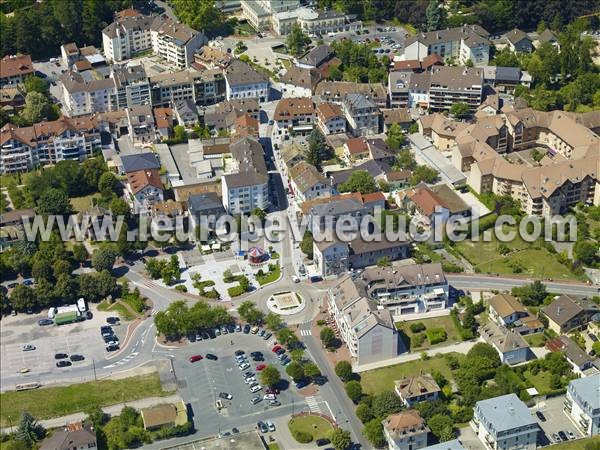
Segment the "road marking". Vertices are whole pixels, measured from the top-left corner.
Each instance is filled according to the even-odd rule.
[[[309,396],[305,398],[308,405],[310,411],[314,413],[321,413],[321,408],[319,407],[319,403],[317,399],[313,396]]]
[[[306,330],[302,329],[301,328],[300,333],[303,336],[311,336],[312,334],[311,330],[310,329]]]

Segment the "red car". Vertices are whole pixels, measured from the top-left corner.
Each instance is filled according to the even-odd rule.
[[[194,355],[189,357],[189,362],[192,363],[199,361],[203,359],[203,356],[199,355]]]
[[[272,352],[275,353],[282,348],[280,345],[276,345],[272,348]]]
[[[275,388],[267,388],[266,392],[267,394],[271,394],[278,395],[280,393],[279,389]]]
[[[266,368],[266,365],[264,364],[260,364],[256,366],[256,370],[259,371],[261,371]]]

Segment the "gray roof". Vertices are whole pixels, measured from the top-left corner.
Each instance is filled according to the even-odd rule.
[[[464,448],[462,444],[458,439],[454,439],[454,440],[443,442],[430,446],[426,447],[421,450],[464,450]]]
[[[311,214],[318,216],[328,216],[326,215],[336,216],[364,210],[365,208],[361,203],[353,199],[340,199],[342,200],[332,201],[328,203],[317,204],[311,208]]]
[[[407,71],[398,71],[394,72],[390,72],[388,79],[389,85],[388,83],[390,93],[407,93],[409,89],[409,85],[412,73]]]
[[[490,66],[483,66],[482,68],[484,72],[484,78],[489,80],[500,81],[504,81],[518,83],[521,78],[521,72],[520,68],[516,67]]]
[[[88,448],[92,443],[94,448],[96,444],[96,434],[90,427],[83,427],[80,429],[75,429],[71,431],[67,429],[54,431],[51,436],[43,441],[40,446],[40,450],[68,450],[74,448]]]
[[[344,102],[348,108],[348,109],[352,110],[374,108],[377,106],[371,100],[364,95],[359,93],[350,93],[346,95]]]
[[[263,74],[257,71],[241,60],[235,59],[231,63],[226,70],[225,76],[229,85],[231,86],[261,83],[267,83],[268,81],[267,77]]]
[[[553,42],[557,41],[557,37],[556,36],[550,29],[546,29],[540,34],[538,38],[540,42]]]
[[[222,210],[223,214],[225,212],[221,200],[215,192],[209,192],[201,194],[194,194],[190,195],[187,201],[190,212],[195,214],[205,212],[203,211],[218,210]]]
[[[525,39],[531,41],[531,40],[527,34],[523,31],[519,29],[515,28],[505,34],[505,38],[511,43],[514,45],[521,41]]]
[[[333,54],[333,50],[327,45],[323,44],[316,47],[311,50],[297,61],[300,63],[317,67],[325,61],[329,59]]]
[[[382,161],[377,161],[370,159],[363,163],[351,169],[349,169],[333,172],[330,176],[333,186],[336,186],[348,180],[348,179],[355,171],[362,170],[366,171],[374,178],[390,171],[391,169],[388,164]]]
[[[179,101],[175,103],[175,108],[178,114],[183,115],[189,114],[198,115],[197,108],[193,100],[189,99],[185,99]]]
[[[579,397],[585,401],[587,410],[593,410],[600,409],[600,374],[597,374],[577,379],[571,380],[569,384],[569,389],[575,392]]]
[[[457,90],[459,91],[483,86],[483,69],[479,68],[472,68],[456,66],[434,66],[431,70],[431,86],[441,86],[445,87],[449,90]]]
[[[480,412],[479,416],[485,419],[487,425],[489,424],[496,433],[502,432],[529,425],[534,425],[537,423],[527,407],[514,393],[476,402],[476,409]]]
[[[425,33],[421,33],[415,36],[410,37],[406,42],[406,46],[408,46],[416,41],[418,41],[426,45],[434,45],[434,44],[447,42],[465,40],[465,44],[471,47],[483,44],[489,45],[489,41],[488,39],[489,33],[479,25],[462,25],[464,26],[441,30],[433,31]]]
[[[159,169],[161,166],[154,152],[148,152],[144,153],[128,155],[121,155],[121,162],[123,169],[126,173],[142,170],[153,169]]]

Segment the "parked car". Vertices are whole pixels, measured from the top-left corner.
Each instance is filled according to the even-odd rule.
[[[53,356],[58,360],[63,359],[67,359],[68,357],[69,356],[65,353],[57,353]]]
[[[565,432],[561,430],[561,431],[558,432],[558,434],[561,439],[561,440],[566,441],[568,440],[568,438]]]
[[[267,424],[261,421],[260,420],[257,424],[257,428],[263,433],[267,433],[269,431],[268,428]]]
[[[61,360],[57,362],[56,363],[56,367],[61,368],[71,366],[72,364],[70,361],[66,360]]]
[[[262,388],[263,387],[259,385],[255,385],[251,387],[250,386],[250,391],[253,393],[255,393],[261,390]]]
[[[235,331],[237,332],[241,332],[242,330],[242,328],[240,324],[237,324],[235,327]]]
[[[280,393],[279,389],[271,387],[270,387],[266,389],[266,393],[269,394],[273,394],[278,395]]]
[[[240,356],[245,354],[245,351],[240,349],[241,350],[236,350],[235,352],[235,356]]]
[[[250,371],[247,371],[243,373],[244,378],[248,378],[254,376],[254,373]]]
[[[275,353],[282,348],[280,345],[276,345],[272,348],[272,352]]]
[[[283,348],[279,348],[275,353],[279,356],[285,353],[285,349]]]
[[[265,394],[263,397],[264,400],[276,400],[276,396],[273,394]]]
[[[295,385],[297,389],[301,389],[305,387],[309,384],[308,380],[304,379],[299,381],[295,384]]]
[[[249,364],[245,362],[243,363],[238,366],[240,370],[245,370],[249,368],[250,368],[250,364]]]
[[[556,433],[552,434],[552,440],[555,442],[561,442],[562,440],[560,436]]]
[[[223,399],[230,400],[232,399],[232,395],[228,393],[222,392],[220,394],[219,392],[219,397]]]
[[[235,331],[235,326],[231,324],[230,324],[226,326],[228,332],[230,333],[234,333]]]
[[[212,360],[218,360],[218,357],[215,355],[211,353],[207,353],[205,356],[207,359]]]
[[[244,379],[244,383],[247,384],[251,384],[256,383],[256,378],[252,376],[253,377],[248,377]]]
[[[274,432],[276,430],[275,426],[272,421],[267,421],[266,424],[267,425],[270,432]]]
[[[568,438],[571,440],[575,440],[576,438],[575,434],[571,431],[567,431]]]
[[[74,354],[76,355],[71,355],[69,359],[73,362],[86,360],[84,356],[79,354]]]
[[[107,353],[108,352],[112,352],[115,351],[119,349],[119,345],[108,345],[106,348]]]
[[[259,371],[261,371],[266,368],[266,365],[264,364],[260,364],[256,366],[256,370]]]
[[[44,326],[51,325],[54,323],[52,319],[47,319],[46,318],[38,320],[38,325],[40,326]]]
[[[221,334],[220,330],[219,328],[215,328],[213,331],[214,335],[216,336],[220,336]]]
[[[541,422],[545,422],[546,420],[545,416],[544,415],[541,411],[536,411],[536,415]]]
[[[261,337],[263,337],[265,335],[265,331],[267,330],[261,329],[259,333],[257,334]]]
[[[192,363],[199,361],[203,359],[203,356],[201,355],[193,355],[189,357],[189,362]]]
[[[221,334],[228,334],[228,330],[226,326],[224,325],[220,327],[220,330]]]
[[[272,333],[268,332],[267,332],[263,338],[265,340],[271,339],[270,338],[272,335]]]
[[[278,407],[276,406],[281,406],[281,403],[279,401],[275,400],[272,400],[268,402],[268,405],[271,406]]]
[[[254,405],[262,401],[262,398],[257,396],[252,398],[251,399],[251,404]]]
[[[32,351],[36,349],[37,348],[33,345],[29,344],[26,344],[22,346],[22,351]]]
[[[252,326],[251,333],[253,334],[257,334],[259,330],[259,327],[258,326],[254,326],[253,328]]]

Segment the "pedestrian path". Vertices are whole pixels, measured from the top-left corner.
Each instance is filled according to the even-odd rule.
[[[312,335],[312,331],[309,329],[301,329],[300,331],[300,335],[305,336],[310,336]]]
[[[305,398],[308,405],[309,409],[312,413],[322,413],[322,411],[319,405],[319,402],[316,397],[312,396],[309,396]]]

